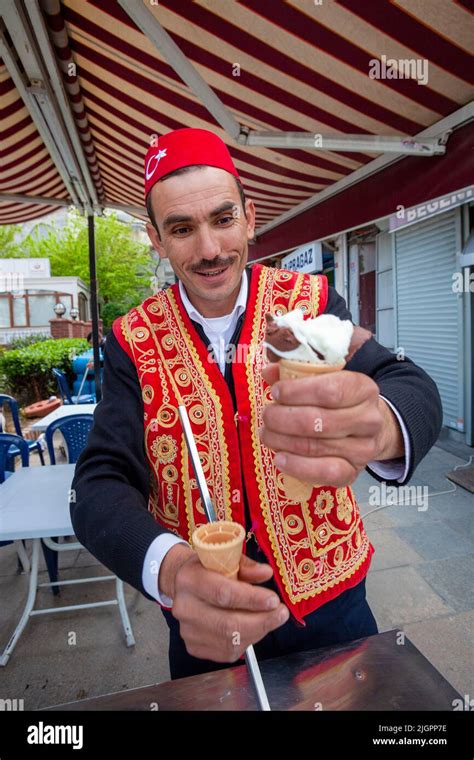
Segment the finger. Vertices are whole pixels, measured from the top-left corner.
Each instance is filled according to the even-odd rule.
[[[359,474],[358,468],[348,461],[342,458],[334,457],[326,457],[310,459],[285,452],[279,452],[275,457],[275,465],[283,472],[305,482],[317,484],[323,483],[337,487],[341,487],[352,484]]]
[[[273,630],[277,629],[289,620],[289,610],[281,603],[278,609],[268,613],[250,612],[224,613],[213,608],[203,609],[199,615],[200,625],[195,625],[195,620],[189,619],[180,620],[180,634],[185,641],[188,652],[197,657],[223,662],[236,660],[249,645],[256,643]]]
[[[265,428],[274,433],[294,436],[335,439],[353,435],[360,437],[372,437],[379,433],[382,417],[378,403],[371,405],[364,403],[351,408],[331,409],[313,406],[302,407],[277,403],[266,405],[263,410],[262,418]]]
[[[193,566],[192,573],[188,573],[181,579],[182,589],[192,594],[211,605],[229,610],[234,609],[253,611],[261,611],[274,609],[281,603],[278,596],[273,590],[256,587],[244,581],[230,579],[202,567]]]
[[[273,574],[273,570],[270,565],[253,560],[245,555],[242,555],[239,571],[239,580],[249,583],[261,583],[270,579]]]
[[[273,363],[270,363],[265,366],[262,371],[262,375],[265,381],[270,385],[272,385],[279,380],[279,365],[278,361]]]
[[[357,466],[364,465],[374,460],[377,450],[375,437],[361,438],[352,436],[336,439],[329,439],[288,435],[275,433],[267,428],[261,428],[258,433],[261,441],[266,447],[276,452],[282,451],[305,457],[340,457],[347,460]]]
[[[239,612],[233,615],[232,624],[232,628],[234,632],[239,634],[240,638],[241,646],[245,649],[249,646],[256,643],[266,636],[270,632],[277,629],[286,623],[289,618],[289,610],[284,604],[280,603],[277,609],[267,613],[259,613]]]
[[[377,384],[365,374],[351,371],[341,370],[328,374],[281,381],[277,382],[272,389],[272,395],[279,404],[289,404],[295,406],[319,405],[326,408],[337,409],[344,407],[352,407],[362,403],[367,400],[377,398],[379,390]]]

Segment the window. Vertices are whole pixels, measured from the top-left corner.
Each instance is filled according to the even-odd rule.
[[[53,310],[56,303],[56,298],[54,294],[30,295],[28,295],[30,318],[30,326],[49,326],[49,320],[54,317],[54,312]]]
[[[0,296],[0,327],[10,327],[10,318],[9,297],[7,296]]]
[[[10,293],[0,296],[0,328],[21,327],[30,327],[44,326],[49,328],[49,320],[55,317],[54,308],[55,304],[61,301],[66,307],[66,317],[73,303],[72,294],[34,290],[36,291],[27,291],[22,296]]]
[[[27,307],[25,298],[22,294],[22,296],[12,296],[13,304],[13,322],[15,327],[23,327],[28,326],[27,313]]]
[[[82,321],[87,321],[88,318],[87,313],[88,309],[87,308],[87,299],[85,295],[81,292],[79,292],[78,297],[79,319]]]

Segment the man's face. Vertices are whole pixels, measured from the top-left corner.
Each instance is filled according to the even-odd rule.
[[[152,225],[147,223],[147,231],[153,245],[162,258],[168,258],[176,275],[183,283],[193,305],[206,317],[221,316],[232,311],[240,286],[242,273],[248,259],[248,242],[254,235],[255,210],[252,201],[246,200],[247,219],[243,211],[238,190],[233,175],[223,170],[212,167],[204,167],[175,176],[155,184],[151,191],[151,201],[161,239]]]

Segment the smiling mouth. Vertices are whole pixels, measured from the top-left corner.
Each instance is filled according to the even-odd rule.
[[[229,265],[225,266],[225,267],[212,270],[208,272],[196,272],[196,274],[207,278],[211,278],[216,277],[223,273],[225,271],[231,266]]]

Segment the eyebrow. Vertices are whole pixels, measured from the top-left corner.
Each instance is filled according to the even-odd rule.
[[[178,223],[189,222],[193,222],[193,217],[185,215],[170,215],[166,217],[163,223],[163,227],[164,229],[168,228],[173,225]],[[232,210],[238,203],[234,201],[227,201],[222,204],[210,212],[209,218],[214,218],[222,213],[226,211]]]

